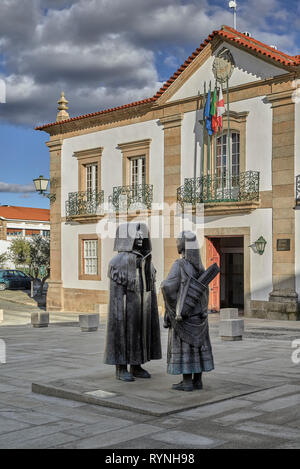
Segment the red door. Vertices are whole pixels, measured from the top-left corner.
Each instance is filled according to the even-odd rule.
[[[216,238],[206,238],[206,269],[215,262],[220,268],[220,239]],[[210,287],[209,302],[208,309],[215,311],[220,311],[220,275],[219,273],[211,283],[210,282],[209,289]]]

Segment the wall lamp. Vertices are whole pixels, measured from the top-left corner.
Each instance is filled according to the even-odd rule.
[[[45,178],[42,175],[35,179],[33,179],[36,191],[42,195],[50,199],[50,203],[51,202],[56,200],[56,194],[46,192],[49,183],[49,179]]]
[[[254,244],[256,252],[260,255],[264,255],[263,254],[265,250],[265,247],[267,243],[267,241],[262,237],[264,236],[260,236],[253,244]],[[253,246],[252,244],[251,247]]]

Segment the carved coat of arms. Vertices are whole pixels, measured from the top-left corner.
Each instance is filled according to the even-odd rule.
[[[228,48],[223,48],[218,54],[214,60],[212,69],[216,80],[222,83],[226,82],[227,78],[229,79],[232,75],[235,64],[234,59],[231,53]]]

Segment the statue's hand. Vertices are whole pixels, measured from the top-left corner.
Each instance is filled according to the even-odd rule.
[[[183,317],[180,315],[176,315],[175,319],[176,319],[177,322],[182,322],[183,321]]]

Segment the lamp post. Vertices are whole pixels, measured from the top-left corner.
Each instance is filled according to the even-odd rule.
[[[45,178],[41,175],[38,178],[34,179],[33,180],[35,187],[36,191],[42,195],[50,199],[50,202],[54,201],[56,199],[56,195],[55,194],[46,192],[49,183],[49,179]]]

